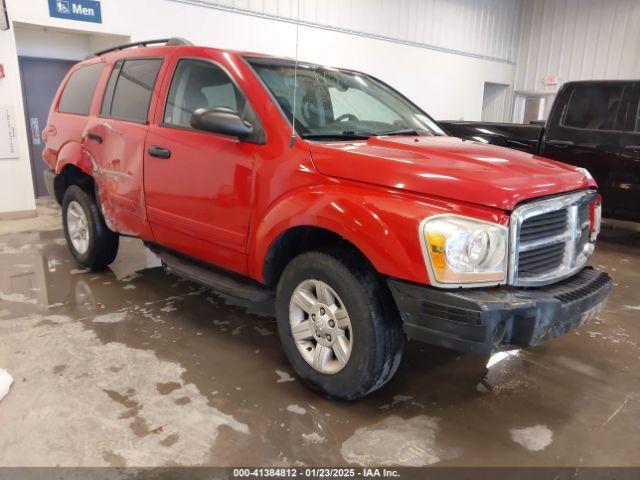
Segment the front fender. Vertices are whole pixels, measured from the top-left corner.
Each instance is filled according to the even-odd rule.
[[[502,220],[498,212],[484,209],[479,213],[475,207],[465,207],[438,199],[426,199],[422,196],[410,195],[393,190],[339,182],[335,184],[309,187],[293,191],[278,200],[261,218],[250,239],[249,252],[249,269],[252,277],[264,282],[263,267],[268,253],[275,240],[290,228],[301,226],[312,226],[327,229],[341,236],[358,248],[369,260],[380,274],[428,285],[429,279],[420,245],[418,229],[421,220],[429,216],[441,213],[466,211],[467,216],[472,209],[474,217],[496,222]]]

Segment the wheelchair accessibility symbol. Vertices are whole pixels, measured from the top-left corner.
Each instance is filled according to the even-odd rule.
[[[56,3],[56,8],[58,13],[65,14],[70,14],[71,10],[69,6],[69,1],[67,0],[57,0]]]

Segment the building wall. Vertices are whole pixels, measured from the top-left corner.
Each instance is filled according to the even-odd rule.
[[[24,111],[21,96],[21,90],[16,45],[13,35],[13,31],[0,31],[0,62],[4,67],[6,77],[0,80],[0,105],[7,105],[14,111],[17,128],[18,159],[0,159],[0,217],[3,212],[27,212],[35,209],[35,204],[29,159],[29,153]]]
[[[512,59],[515,49],[509,15],[518,15],[519,0],[510,8],[511,0],[350,0],[325,2],[300,0],[299,59],[366,71],[393,85],[437,118],[481,119],[484,82],[511,84],[515,69]],[[259,2],[212,3],[198,0],[105,0],[101,1],[103,24],[97,24],[50,18],[46,0],[6,0],[12,30],[0,33],[0,62],[6,66],[7,78],[0,80],[0,104],[11,104],[15,108],[19,126],[20,158],[16,160],[0,160],[0,213],[34,209],[33,190],[17,58],[18,51],[31,56],[48,56],[63,55],[61,47],[70,42],[74,45],[63,58],[79,58],[86,48],[122,43],[124,37],[133,41],[170,36],[182,36],[197,44],[293,57],[295,53],[295,39],[294,0],[267,0]]]
[[[511,104],[512,98],[509,86],[500,84],[490,83],[485,83],[483,98],[483,107],[481,120],[487,122],[502,122],[508,120],[511,109]]]
[[[543,79],[548,75],[558,75],[560,83],[573,80],[594,79],[619,79],[640,78],[640,2],[636,0],[527,0],[523,6],[523,18],[515,82],[515,91],[556,93],[558,86],[544,86]]]
[[[86,57],[89,52],[89,35],[68,32],[48,31],[41,27],[34,27],[27,25],[22,26],[17,23],[14,28],[17,52],[19,56],[37,57],[44,58],[54,58],[68,60],[81,60]]]
[[[204,4],[218,9],[292,21],[298,20],[308,25],[375,37],[387,40],[425,46],[445,51],[511,62],[516,61],[519,24],[513,19],[519,19],[522,6],[521,0],[339,0],[301,0],[299,13],[296,0],[172,0],[188,4]]]

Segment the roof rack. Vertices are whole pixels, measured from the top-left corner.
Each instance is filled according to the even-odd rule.
[[[95,56],[99,56],[109,52],[122,50],[127,48],[138,47],[142,46],[143,47],[154,44],[164,44],[167,46],[190,46],[194,44],[184,38],[176,37],[171,38],[159,39],[142,41],[125,44],[109,48],[101,51],[95,52]]]

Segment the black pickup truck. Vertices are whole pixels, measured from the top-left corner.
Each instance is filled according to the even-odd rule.
[[[640,80],[631,81],[581,81],[565,83],[559,90],[546,124],[518,124],[454,121],[440,121],[441,126],[450,134],[461,138],[513,148],[588,169],[597,182],[603,197],[603,216],[640,222]]]

